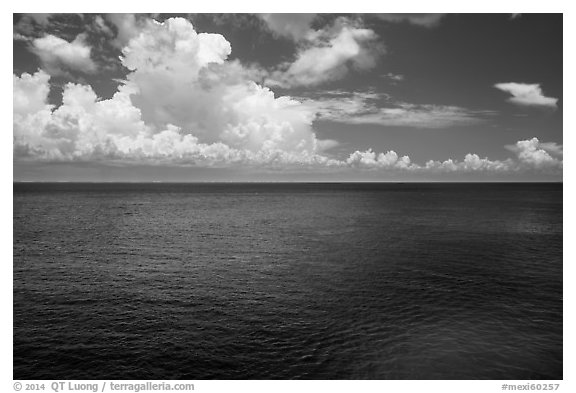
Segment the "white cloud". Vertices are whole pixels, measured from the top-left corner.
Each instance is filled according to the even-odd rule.
[[[39,71],[33,75],[25,73],[20,77],[13,75],[13,111],[14,115],[18,115],[25,116],[29,114],[33,114],[51,108],[47,103],[47,99],[50,88],[48,83],[50,76],[43,71]]]
[[[527,167],[539,169],[546,168],[562,168],[563,147],[555,143],[541,143],[536,137],[529,140],[518,141],[515,145],[508,145],[506,148],[516,153],[520,163]]]
[[[375,102],[385,97],[383,95],[368,91],[360,92],[348,92],[338,90],[334,91],[324,91],[314,95],[312,98],[306,97],[301,97],[297,99],[313,109],[316,113],[319,119],[331,121],[348,123],[349,119],[356,116],[360,116],[372,113],[378,110]]]
[[[424,167],[412,168],[417,172],[463,173],[494,173],[507,174],[533,172],[561,175],[563,167],[562,154],[562,146],[555,143],[541,143],[536,137],[528,140],[522,140],[513,145],[504,146],[509,150],[516,154],[515,159],[497,160],[493,161],[487,158],[481,158],[476,154],[466,154],[464,161],[457,161],[450,159],[442,162],[438,161],[428,161]]]
[[[340,120],[349,124],[374,124],[386,126],[412,127],[423,128],[444,128],[458,126],[467,126],[481,123],[485,121],[484,116],[491,112],[470,110],[456,106],[434,105],[428,104],[420,105],[405,103],[397,103],[395,107],[379,108],[374,112],[352,116]]]
[[[356,151],[349,156],[346,162],[349,166],[354,167],[380,168],[391,169],[411,169],[416,166],[411,165],[410,158],[407,156],[399,157],[395,151],[389,151],[386,153],[377,154],[370,149],[364,152]]]
[[[271,31],[280,36],[288,37],[296,41],[298,41],[306,37],[310,32],[310,26],[316,15],[317,14],[308,14],[300,13],[296,14],[286,13],[275,13],[271,14],[257,14],[266,24]]]
[[[563,157],[563,146],[553,142],[541,143],[543,142],[538,142],[538,146],[542,149],[548,152],[554,156],[561,157]]]
[[[498,89],[508,93],[513,96],[507,100],[514,104],[524,106],[535,106],[552,108],[556,109],[558,98],[545,97],[539,84],[530,84],[509,82],[511,83],[500,83],[493,85]]]
[[[520,169],[515,161],[510,159],[502,161],[498,160],[493,161],[487,158],[481,158],[476,154],[469,153],[465,156],[464,160],[460,161],[449,159],[441,162],[432,160],[426,162],[425,166],[416,168],[415,171],[423,173],[479,173],[511,173],[516,172]]]
[[[400,82],[404,80],[404,75],[400,74],[388,73],[380,76],[383,78],[388,79],[394,82]]]
[[[221,160],[235,162],[299,162],[326,161],[326,158],[316,156],[316,152],[331,146],[330,142],[319,142],[311,128],[314,114],[309,108],[287,97],[276,98],[270,90],[245,78],[251,74],[235,62],[226,61],[231,50],[230,45],[220,34],[198,34],[187,20],[177,18],[161,23],[150,21],[143,26],[139,34],[131,39],[123,49],[122,63],[131,70],[124,84],[110,100],[99,100],[90,86],[67,84],[64,89],[62,106],[52,112],[34,127],[34,135],[30,136],[19,123],[23,118],[15,118],[15,134],[19,152],[37,155],[44,159],[60,159],[135,158],[188,160]],[[36,109],[45,107],[47,101],[48,81],[46,74],[42,72],[32,76],[25,74],[14,79],[15,92],[38,91],[37,95],[29,94],[36,102]],[[21,102],[27,93],[15,94],[15,102]]]
[[[456,106],[423,104],[419,105],[401,102],[391,102],[391,98],[384,94],[377,94],[373,92],[331,92],[327,91],[312,98],[302,98],[303,103],[315,109],[318,119],[349,124],[371,124],[387,126],[404,126],[422,128],[443,128],[455,126],[462,126],[478,124],[484,122],[486,117],[493,115],[490,111],[471,110]]]
[[[231,51],[230,44],[219,34],[196,33],[190,23],[183,19],[170,19],[163,23],[148,23],[145,29],[124,48],[122,63],[134,72],[129,74],[127,83],[134,91],[131,98],[135,106],[141,109],[143,120],[159,129],[170,123],[208,143],[222,141],[234,147],[256,151],[262,148],[312,152],[316,147],[316,140],[311,128],[313,113],[306,107],[286,97],[276,98],[271,91],[246,79],[249,74],[237,63],[226,60]]]
[[[132,71],[111,99],[99,99],[90,86],[70,83],[64,86],[62,105],[55,110],[48,102],[50,76],[45,71],[13,77],[14,125],[14,160],[133,162],[172,165],[211,166],[252,166],[281,169],[292,168],[313,168],[325,170],[344,170],[352,168],[413,173],[471,172],[515,173],[521,171],[544,171],[557,174],[562,170],[562,146],[554,143],[542,143],[535,139],[519,142],[508,148],[516,154],[516,159],[495,162],[471,153],[461,161],[447,160],[443,162],[432,161],[423,166],[413,163],[408,156],[400,156],[394,151],[378,153],[371,150],[354,152],[345,159],[329,158],[322,152],[335,146],[337,141],[318,140],[312,126],[315,110],[308,105],[287,97],[276,98],[272,91],[249,80],[250,73],[237,62],[227,60],[231,45],[219,34],[197,34],[189,22],[182,19],[169,19],[165,23],[147,22],[138,35],[132,38],[124,48],[122,62]],[[362,102],[383,98],[372,92],[365,92],[351,98],[348,112],[355,113],[362,109]],[[346,93],[335,91],[334,97],[346,97]]]
[[[129,43],[130,39],[137,36],[144,27],[148,21],[147,19],[137,17],[136,15],[127,13],[121,14],[106,14],[105,18],[116,27],[117,32],[116,37],[112,40],[112,44],[121,49]]]
[[[562,145],[540,142],[537,138],[521,141],[506,147],[516,154],[516,159],[492,160],[470,153],[461,160],[430,161],[423,165],[413,164],[408,156],[399,156],[394,150],[379,154],[371,150],[353,152],[344,160],[332,159],[322,155],[322,150],[335,146],[335,141],[317,141],[314,136],[315,146],[309,151],[305,145],[294,145],[293,132],[288,128],[269,129],[269,133],[258,131],[262,124],[241,123],[240,129],[230,128],[241,141],[223,140],[208,143],[170,123],[158,130],[142,122],[140,110],[132,105],[130,86],[124,86],[110,100],[99,100],[89,86],[68,83],[64,88],[63,105],[53,111],[47,100],[49,76],[42,70],[33,75],[25,74],[14,78],[14,150],[16,159],[39,159],[53,161],[92,161],[97,160],[204,166],[253,166],[283,169],[297,167],[346,169],[352,168],[421,174],[466,173],[489,173],[510,174],[535,171],[559,175],[562,171]],[[278,99],[272,101],[265,90],[255,91],[263,96],[248,97],[239,110],[261,108],[259,105],[251,106],[250,99],[261,100],[272,106],[269,116],[282,115],[274,112],[287,103]],[[264,138],[268,143],[242,139],[251,135]],[[299,106],[294,101],[290,105]]]
[[[50,89],[48,83],[50,76],[43,71],[39,71],[33,75],[24,73],[21,77],[13,76],[13,93],[14,155],[40,153],[31,150],[41,138],[44,131],[52,116],[52,106],[48,104],[47,99]]]
[[[33,40],[32,38],[24,35],[17,32],[14,32],[13,35],[13,40],[20,41],[29,42]]]
[[[461,161],[450,159],[443,161],[437,161],[431,160],[422,165],[412,163],[408,156],[399,157],[396,152],[392,151],[378,154],[370,150],[362,152],[360,151],[353,152],[345,162],[352,167],[370,169],[374,170],[383,169],[390,171],[397,171],[418,174],[461,173],[498,173],[502,174],[511,173],[516,173],[525,169],[515,161],[511,159],[503,161],[497,160],[493,161],[486,158],[481,158],[476,154],[469,153]]]
[[[101,32],[110,37],[114,36],[114,33],[107,24],[103,17],[99,15],[96,15],[93,22],[94,28],[96,31]]]
[[[346,18],[339,18],[330,26],[317,31],[310,30],[302,42],[296,55],[294,61],[281,65],[276,71],[271,74],[267,84],[271,86],[280,86],[287,87],[291,86],[318,85],[330,81],[341,79],[352,70],[361,71],[369,70],[375,66],[378,57],[383,52],[383,48],[377,41],[377,34],[371,29],[362,28],[356,23]]]
[[[358,151],[352,153],[346,161],[347,166],[376,170],[383,169],[390,171],[398,171],[422,175],[441,174],[453,174],[466,173],[511,175],[525,173],[540,173],[552,175],[561,175],[563,166],[562,155],[562,146],[555,143],[542,143],[536,138],[519,141],[515,144],[506,146],[508,150],[513,151],[516,155],[515,159],[510,158],[503,160],[491,160],[487,157],[482,158],[477,154],[472,153],[466,154],[463,160],[448,159],[444,161],[430,160],[423,165],[419,165],[411,162],[408,156],[400,157],[393,151],[378,154],[370,150],[362,152]]]
[[[58,37],[52,35],[48,35],[33,40],[31,44],[31,50],[40,58],[43,67],[50,75],[58,75],[65,74],[70,71],[78,71],[86,73],[92,73],[97,70],[97,66],[91,58],[91,49],[89,45],[85,43],[85,36],[81,34],[76,37],[74,41],[70,42]]]

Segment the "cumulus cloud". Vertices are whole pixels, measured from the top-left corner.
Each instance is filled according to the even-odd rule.
[[[97,67],[91,57],[91,48],[85,41],[85,35],[81,34],[76,37],[74,41],[70,42],[53,35],[46,35],[43,37],[34,39],[31,43],[31,50],[40,58],[43,67],[50,75],[60,75],[68,73],[70,71],[77,71],[87,73],[92,73],[96,71]]]
[[[133,136],[146,132],[147,128],[141,120],[139,111],[131,105],[127,93],[122,90],[116,93],[112,99],[99,101],[96,95],[90,86],[68,83],[64,88],[62,105],[54,111],[47,101],[49,76],[44,71],[39,71],[33,75],[25,74],[14,78],[14,103],[25,103],[26,98],[34,97],[33,105],[15,105],[14,114],[14,131],[16,150],[20,155],[52,160],[92,159],[112,149],[115,138],[128,135]]]
[[[346,162],[349,166],[356,167],[381,168],[390,169],[412,169],[418,166],[411,165],[410,158],[407,156],[399,157],[395,151],[389,151],[386,153],[381,153],[377,154],[370,149],[364,152],[356,151],[349,156]]]
[[[220,34],[197,34],[189,22],[176,17],[163,23],[148,21],[123,49],[122,63],[131,71],[117,93],[110,100],[99,100],[90,86],[69,84],[64,87],[62,106],[44,116],[28,131],[24,130],[23,120],[36,116],[36,109],[45,107],[47,101],[48,79],[44,72],[14,78],[15,102],[23,101],[26,96],[35,97],[36,105],[15,119],[15,134],[20,151],[49,159],[94,159],[100,157],[139,157],[186,160],[190,162],[208,157],[212,160],[234,161],[293,162],[323,160],[315,154],[331,144],[319,143],[311,127],[314,114],[309,108],[287,97],[276,98],[268,88],[260,86],[245,77],[249,74],[236,62],[226,61],[231,50],[230,45]],[[35,96],[27,91],[38,91]]]
[[[334,141],[318,141],[310,130],[314,142],[311,149],[307,149],[306,143],[294,144],[294,132],[285,123],[269,134],[258,131],[252,137],[263,137],[265,142],[242,139],[250,134],[262,124],[240,123],[245,134],[236,134],[228,141],[224,135],[220,140],[210,143],[201,141],[199,137],[170,123],[161,128],[147,125],[142,119],[142,112],[131,103],[132,86],[124,85],[110,100],[100,100],[89,86],[70,83],[64,87],[63,104],[57,110],[47,103],[49,75],[40,70],[33,75],[14,76],[14,150],[16,159],[38,159],[52,161],[93,161],[97,160],[129,162],[140,162],[205,166],[253,166],[283,169],[292,167],[329,168],[343,169],[351,168],[420,174],[441,173],[491,173],[508,174],[537,171],[559,175],[562,170],[562,145],[550,142],[542,143],[536,138],[521,141],[505,147],[516,154],[516,158],[501,161],[484,158],[472,153],[466,155],[463,160],[429,161],[423,165],[413,163],[408,156],[400,156],[394,151],[379,153],[370,150],[353,152],[346,159],[340,160],[326,157],[322,152],[322,145],[326,149],[335,145]],[[256,101],[263,100],[272,105],[271,97],[265,95],[250,97]],[[279,101],[276,111],[286,103]],[[273,111],[269,116],[279,115]]]
[[[148,23],[147,27],[123,49],[122,63],[132,71],[128,76],[126,84],[136,91],[131,95],[132,103],[142,111],[143,120],[159,128],[169,123],[193,133],[206,142],[224,141],[231,146],[255,151],[263,148],[313,152],[317,145],[311,127],[313,115],[309,109],[286,97],[276,98],[272,91],[247,79],[246,71],[236,62],[230,62],[226,60],[231,51],[230,44],[219,34],[196,33],[191,24],[183,19],[171,19],[162,24],[155,22]]]
[[[43,71],[39,71],[33,75],[25,73],[20,77],[13,75],[13,112],[15,116],[23,116],[29,114],[35,114],[43,110],[51,109],[51,106],[47,104],[47,99],[50,89],[48,82],[51,77]]]
[[[423,165],[413,164],[408,156],[399,157],[397,153],[393,151],[377,154],[370,149],[363,152],[359,151],[353,152],[345,162],[352,167],[370,169],[374,170],[383,169],[390,171],[398,171],[421,174],[440,173],[504,173],[517,172],[523,169],[516,161],[510,159],[503,161],[497,160],[493,161],[486,158],[481,158],[476,154],[469,153],[461,160],[448,159],[444,161],[438,161],[430,160]]]
[[[351,124],[373,124],[387,126],[404,126],[422,128],[443,128],[455,126],[462,126],[478,124],[484,122],[486,118],[492,116],[494,112],[477,110],[472,110],[456,106],[421,104],[413,104],[402,102],[393,102],[388,95],[371,92],[359,92],[327,91],[310,98],[302,98],[303,103],[314,108],[319,119],[329,121]]]
[[[471,153],[461,161],[447,160],[443,162],[432,161],[421,166],[393,151],[378,153],[371,150],[354,152],[344,159],[331,158],[324,152],[336,145],[336,141],[318,139],[312,127],[316,109],[289,97],[276,97],[270,89],[256,84],[250,79],[251,73],[236,61],[229,61],[230,45],[222,35],[197,33],[187,20],[176,18],[160,23],[149,20],[140,25],[138,34],[130,38],[122,50],[122,64],[130,70],[124,82],[110,99],[100,99],[89,85],[69,83],[64,86],[61,106],[54,108],[48,101],[50,74],[41,70],[32,75],[26,73],[13,77],[14,137],[14,160],[131,162],[173,165],[208,166],[252,166],[283,169],[290,168],[350,169],[418,173],[440,173],[457,171],[510,173],[532,170],[562,173],[562,146],[554,143],[542,143],[535,139],[519,142],[507,148],[517,156],[505,161],[492,161]],[[349,113],[362,111],[362,105],[353,107],[359,103],[383,98],[372,91],[351,99]],[[334,92],[334,96],[346,97],[346,92]]]
[[[424,173],[428,172],[435,173],[472,173],[476,172],[485,173],[504,173],[517,172],[522,169],[514,160],[510,159],[502,161],[498,160],[493,161],[487,158],[481,158],[476,154],[468,153],[462,161],[450,159],[443,161],[438,161],[430,160],[422,167],[415,168],[416,172]]]
[[[442,162],[438,161],[428,161],[424,167],[413,168],[418,172],[426,171],[430,172],[457,173],[471,173],[476,172],[508,174],[513,173],[538,172],[559,175],[562,173],[563,164],[562,157],[562,146],[555,143],[541,143],[536,137],[528,140],[522,140],[513,145],[504,146],[509,150],[516,154],[515,159],[499,160],[491,160],[487,158],[481,158],[476,154],[468,153],[462,161],[457,161],[450,159]]]
[[[536,138],[519,141],[515,144],[506,146],[508,150],[513,151],[516,155],[515,159],[510,158],[503,160],[491,160],[486,157],[482,158],[477,154],[469,153],[461,160],[449,159],[442,161],[430,160],[423,165],[419,165],[411,162],[408,156],[399,157],[394,151],[377,154],[371,150],[353,152],[345,162],[349,166],[375,170],[384,169],[391,171],[399,171],[417,174],[456,174],[460,173],[495,174],[509,175],[523,173],[543,173],[551,175],[561,175],[563,166],[561,156],[562,146],[555,143],[542,143]]]
[[[115,35],[114,33],[108,25],[103,17],[97,14],[94,18],[93,23],[93,29],[97,31],[102,33],[107,36],[112,37]]]
[[[271,31],[277,35],[289,38],[295,41],[298,41],[304,38],[310,33],[311,29],[310,27],[312,22],[316,16],[316,14],[306,14],[302,13],[294,14],[287,13],[283,14],[277,13],[271,14],[257,14],[266,24]]]
[[[516,153],[519,161],[525,166],[538,169],[547,168],[562,168],[562,162],[563,150],[562,146],[555,143],[541,143],[536,137],[529,140],[518,141],[515,145],[508,145],[506,148]]]
[[[507,100],[511,103],[522,106],[532,106],[550,108],[556,109],[558,98],[545,97],[539,84],[530,84],[509,82],[511,83],[497,83],[493,87],[513,95]]]
[[[50,76],[42,71],[40,71],[33,75],[24,73],[21,77],[13,76],[13,111],[14,155],[28,154],[30,150],[28,147],[29,142],[41,139],[46,127],[50,120],[52,115],[52,106],[48,104],[47,99],[50,89],[48,82]]]
[[[111,43],[115,46],[120,49],[127,45],[132,38],[138,35],[148,22],[146,18],[139,17],[133,14],[124,13],[122,14],[106,14],[105,17],[116,29],[116,36]]]
[[[339,18],[332,25],[316,31],[310,30],[300,45],[294,60],[281,65],[275,72],[271,73],[267,84],[271,86],[280,86],[284,87],[309,85],[318,85],[330,81],[341,79],[352,70],[361,71],[369,70],[375,66],[379,55],[383,52],[383,48],[377,40],[377,35],[373,30],[360,27],[358,23],[345,18]]]

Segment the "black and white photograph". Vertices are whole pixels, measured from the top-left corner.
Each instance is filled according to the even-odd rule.
[[[12,379],[27,391],[27,381],[116,381],[111,390],[131,390],[121,381],[288,380],[509,380],[535,382],[556,391],[565,377],[563,246],[563,135],[564,13],[94,13],[12,13],[13,17],[12,248]],[[520,386],[496,384],[491,391],[524,389]],[[180,384],[181,391],[201,390],[201,384]],[[194,3],[182,4],[174,10],[194,11]]]

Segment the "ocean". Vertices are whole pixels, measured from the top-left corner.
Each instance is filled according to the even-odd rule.
[[[562,184],[439,183],[279,184],[170,184],[13,183],[13,379],[563,379]]]

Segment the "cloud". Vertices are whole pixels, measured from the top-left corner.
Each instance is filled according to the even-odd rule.
[[[393,151],[377,154],[371,150],[353,152],[345,162],[349,166],[374,170],[385,169],[389,171],[399,171],[407,173],[426,175],[437,174],[459,174],[466,173],[511,175],[525,173],[538,173],[558,176],[562,174],[563,162],[561,158],[562,146],[555,143],[542,143],[536,138],[519,141],[513,145],[507,145],[506,148],[516,154],[515,160],[511,158],[504,160],[491,160],[487,157],[482,158],[477,154],[472,153],[466,154],[463,160],[448,159],[444,161],[430,160],[423,165],[419,165],[411,162],[408,156],[400,157]]]
[[[414,168],[416,172],[464,173],[498,173],[503,174],[526,173],[543,173],[551,175],[561,175],[563,167],[562,154],[562,146],[555,143],[542,143],[536,138],[518,141],[513,145],[504,146],[509,150],[516,154],[515,159],[499,160],[491,160],[487,158],[481,158],[476,154],[469,153],[465,157],[463,161],[455,161],[451,159],[442,162],[438,161],[428,161],[424,167]]]
[[[46,160],[74,160],[78,159],[91,160],[113,148],[114,139],[125,136],[134,137],[148,130],[141,120],[139,111],[131,105],[126,90],[119,90],[111,100],[99,100],[90,86],[69,83],[65,85],[63,93],[63,104],[54,111],[47,101],[49,76],[43,71],[39,71],[33,75],[25,74],[14,78],[14,102],[24,103],[26,97],[34,97],[33,105],[15,105],[14,124],[14,131],[16,150],[22,156],[32,156]]]
[[[542,143],[536,138],[520,141],[505,148],[515,153],[516,159],[492,160],[470,153],[461,160],[429,161],[423,165],[413,163],[408,156],[400,156],[393,150],[381,154],[370,150],[353,152],[346,159],[340,160],[323,156],[322,151],[335,145],[336,141],[318,141],[310,130],[310,135],[316,143],[308,150],[306,144],[294,144],[294,130],[284,123],[268,134],[258,129],[262,124],[241,123],[243,128],[236,130],[239,141],[221,139],[211,143],[201,141],[199,137],[170,123],[159,129],[146,124],[142,119],[141,111],[132,104],[130,86],[125,84],[110,100],[100,100],[89,86],[69,83],[64,87],[63,104],[55,110],[47,103],[49,75],[42,70],[32,75],[24,73],[21,77],[14,76],[14,152],[16,160],[73,161],[99,161],[218,167],[251,166],[282,169],[299,168],[345,170],[352,169],[419,174],[494,173],[506,175],[529,172],[534,172],[561,175],[563,146],[552,142]],[[271,105],[275,103],[265,94],[260,97],[250,97],[239,109],[251,108],[250,100],[264,100]],[[262,137],[270,143],[262,143],[243,138],[251,135],[255,138]],[[286,102],[279,101],[275,110],[280,110]],[[273,111],[267,116],[280,116]],[[294,101],[291,105],[298,106]]]
[[[441,162],[432,160],[426,162],[425,166],[416,168],[415,171],[421,173],[505,173],[512,173],[517,172],[521,169],[515,161],[510,159],[502,161],[498,160],[493,161],[487,158],[481,158],[476,154],[469,153],[465,156],[464,160],[460,161],[449,159]]]
[[[313,108],[317,113],[317,118],[321,120],[352,124],[371,124],[387,126],[427,128],[441,128],[479,124],[485,121],[487,117],[491,116],[495,113],[488,111],[472,110],[456,106],[435,105],[427,104],[413,104],[402,102],[394,102],[388,95],[371,92],[360,92],[328,91],[318,94],[312,98],[302,98],[303,103]]]
[[[48,25],[50,19],[52,15],[51,13],[31,13],[27,14],[27,16],[34,20],[37,23],[44,26]]]
[[[97,14],[94,18],[93,23],[93,29],[98,32],[102,32],[103,34],[107,36],[112,37],[115,35],[102,16],[98,15]]]
[[[48,25],[53,14],[43,13],[31,13],[27,14],[22,14],[18,22],[19,23],[14,24],[13,30],[15,36],[27,37],[34,34],[36,31],[44,29]]]
[[[392,150],[380,153],[371,150],[354,152],[342,160],[326,156],[325,151],[336,146],[336,141],[318,139],[312,127],[316,110],[309,105],[289,97],[276,97],[270,89],[254,83],[251,79],[252,71],[244,68],[239,62],[229,60],[230,44],[219,34],[197,33],[188,20],[173,18],[161,23],[150,20],[141,23],[139,34],[131,38],[122,50],[122,64],[130,70],[115,94],[110,99],[100,99],[90,85],[68,83],[63,87],[62,105],[56,108],[48,103],[50,75],[45,70],[13,77],[14,161],[116,162],[120,164],[137,163],[215,167],[253,167],[278,169],[360,170],[411,173],[495,172],[514,173],[525,171],[540,171],[557,174],[562,172],[562,146],[551,142],[542,143],[535,139],[519,142],[507,148],[517,157],[504,161],[492,161],[471,153],[461,161],[447,160],[442,162],[432,161],[421,166]],[[387,98],[372,92],[366,92],[353,96],[341,91],[334,91],[332,97],[350,99],[348,113],[362,112],[364,103]]]
[[[299,41],[304,39],[314,33],[310,26],[318,14],[307,14],[303,13],[295,14],[285,14],[276,13],[272,14],[257,14],[257,16],[265,22],[267,27],[274,33],[279,36],[289,38],[295,41]],[[445,14],[365,14],[364,17],[371,18],[377,18],[386,22],[399,23],[407,23],[428,28],[437,26]]]
[[[79,34],[74,41],[70,42],[53,35],[46,35],[43,37],[34,39],[31,43],[31,51],[35,53],[41,60],[43,68],[51,75],[62,75],[72,71],[77,71],[85,73],[93,73],[97,70],[97,66],[91,58],[91,48],[85,41],[85,35]]]
[[[50,89],[48,82],[51,77],[43,71],[39,71],[33,75],[25,73],[20,77],[13,75],[13,111],[14,115],[21,115],[34,114],[43,110],[51,109],[51,106],[47,104],[47,99]]]
[[[26,74],[14,78],[15,94],[25,96],[27,91],[38,91],[38,105],[15,120],[16,150],[24,155],[60,160],[127,159],[143,158],[194,162],[198,160],[233,162],[307,162],[326,159],[315,154],[331,144],[318,141],[311,127],[314,114],[309,108],[287,97],[276,98],[272,91],[247,79],[250,74],[238,62],[226,60],[231,51],[230,45],[220,34],[197,34],[189,22],[179,17],[162,23],[148,21],[137,36],[132,38],[123,49],[122,64],[131,71],[117,93],[109,100],[100,100],[89,85],[67,84],[64,88],[62,105],[34,124],[32,134],[24,129],[24,120],[35,116],[35,109],[45,106],[47,101],[48,80],[43,70],[33,76]]]
[[[272,72],[266,83],[270,86],[280,86],[284,87],[299,86],[314,86],[327,82],[340,79],[347,75],[351,70],[362,71],[372,69],[376,64],[378,58],[384,51],[383,47],[378,43],[376,34],[373,30],[360,27],[358,23],[345,18],[338,18],[332,25],[316,31],[308,31],[305,40],[301,43],[294,60],[281,65],[276,71]]]
[[[494,85],[494,87],[512,95],[507,101],[520,106],[531,106],[551,108],[556,109],[558,99],[544,96],[539,84],[530,84],[509,82],[511,83],[498,83]]]
[[[316,16],[316,14],[306,14],[302,13],[298,14],[293,14],[287,13],[285,14],[276,13],[272,14],[257,14],[266,24],[271,31],[277,35],[289,38],[295,41],[298,41],[304,38],[310,33],[311,29],[310,27],[312,22]]]
[[[350,119],[356,116],[361,116],[372,113],[378,110],[377,103],[383,99],[387,100],[388,96],[370,91],[356,92],[350,92],[339,90],[331,90],[327,91],[322,91],[311,95],[311,97],[297,97],[297,99],[314,110],[317,115],[318,119],[323,120],[348,123]]]
[[[374,112],[362,114],[341,119],[340,121],[350,124],[374,124],[386,126],[411,127],[422,128],[443,128],[459,126],[466,126],[479,124],[485,121],[484,117],[492,113],[488,111],[476,111],[456,106],[437,105],[427,104],[413,104],[399,102],[393,107],[380,108]]]
[[[561,157],[563,157],[563,146],[553,142],[541,143],[543,142],[538,142],[538,146],[542,149],[548,152],[554,156]]]
[[[28,42],[32,41],[32,38],[29,37],[24,35],[17,32],[14,32],[13,35],[13,40],[19,41],[23,41]]]
[[[405,23],[410,23],[410,24],[429,28],[437,26],[445,14],[425,14],[409,13],[405,14],[400,13],[396,14],[368,14],[374,16],[384,21],[396,23],[404,22]]]
[[[36,141],[41,140],[47,125],[50,121],[52,114],[52,106],[48,104],[47,99],[50,89],[48,82],[50,77],[45,71],[39,71],[33,75],[25,73],[18,77],[13,75],[13,111],[14,155],[18,156],[22,154],[38,153],[27,147],[30,144],[34,145]]]
[[[516,153],[519,161],[525,166],[536,169],[549,168],[562,168],[563,147],[555,143],[541,143],[536,137],[529,140],[518,141],[515,145],[506,145],[507,149]]]
[[[131,72],[127,78],[127,85],[133,88],[135,92],[131,97],[132,103],[142,111],[143,121],[160,128],[169,123],[181,128],[187,132],[192,132],[204,141],[210,142],[223,141],[234,147],[244,148],[254,151],[263,148],[289,150],[314,151],[316,142],[311,127],[313,115],[309,109],[286,97],[276,98],[270,89],[258,85],[247,78],[250,73],[236,62],[226,60],[231,51],[230,44],[219,34],[196,33],[191,24],[183,19],[169,19],[163,24],[155,22],[148,23],[145,29],[124,48],[122,62]]]
[[[411,165],[410,158],[407,156],[399,157],[395,151],[389,151],[386,153],[377,154],[370,149],[364,152],[356,151],[349,156],[346,162],[349,166],[354,167],[380,168],[391,169],[410,169],[416,167]]]
[[[389,73],[381,75],[382,78],[387,79],[393,82],[400,82],[404,80],[405,79],[404,75],[400,74]]]
[[[106,14],[104,18],[113,24],[117,32],[115,39],[110,42],[115,46],[120,49],[126,46],[133,37],[136,37],[145,26],[148,21],[146,18],[139,17],[134,14],[125,13],[123,14]]]

